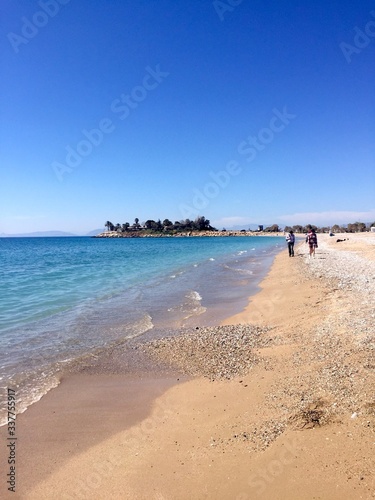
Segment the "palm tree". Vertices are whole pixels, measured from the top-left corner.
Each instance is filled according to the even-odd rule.
[[[106,222],[104,226],[107,227],[108,232],[109,231],[113,231],[114,227],[115,226],[111,223],[113,222],[107,221]]]

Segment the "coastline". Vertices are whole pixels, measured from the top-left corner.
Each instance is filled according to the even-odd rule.
[[[45,238],[31,243],[17,242],[18,255],[25,255],[24,248],[28,249],[30,273],[27,277],[20,262],[16,265],[18,277],[9,278],[4,290],[10,287],[10,307],[6,307],[6,297],[3,302],[3,319],[0,338],[2,350],[0,366],[1,389],[0,400],[0,426],[6,422],[6,386],[17,388],[20,413],[57,385],[64,372],[97,356],[113,345],[151,330],[178,329],[183,326],[212,325],[241,309],[267,271],[274,254],[281,247],[279,238],[225,239],[179,239],[127,240],[125,247],[116,240],[101,241],[87,238],[55,239],[52,244]],[[31,265],[36,254],[34,246],[49,253],[51,245],[55,250],[53,262],[44,267],[45,259],[39,258],[36,266]],[[27,319],[35,317],[36,321],[16,322],[19,314]],[[91,257],[81,266],[80,251]],[[49,280],[45,287],[42,278],[45,272]],[[11,279],[22,285],[11,288]],[[54,303],[58,303],[58,312],[54,314]],[[70,266],[73,251],[75,266]],[[23,305],[22,311],[17,309],[20,300]],[[273,250],[262,252],[267,247]],[[55,271],[49,274],[49,267]],[[34,353],[30,357],[30,347]]]
[[[17,418],[17,424],[24,444],[18,448],[19,498],[100,498],[104,491],[107,498],[208,499],[297,498],[302,499],[373,498],[374,442],[375,419],[374,374],[370,358],[374,348],[368,318],[354,317],[349,307],[357,301],[363,314],[373,303],[364,303],[359,284],[348,275],[340,280],[333,269],[323,267],[333,251],[350,260],[342,250],[358,252],[360,260],[373,254],[373,246],[365,247],[354,238],[353,248],[323,238],[315,261],[308,262],[303,244],[297,246],[295,259],[288,259],[286,251],[277,255],[270,271],[260,285],[261,291],[251,298],[245,310],[222,323],[226,325],[245,325],[249,323],[268,328],[273,341],[252,348],[258,361],[249,364],[247,373],[213,381],[199,374],[199,365],[194,377],[176,374],[177,366],[167,369],[163,364],[160,371],[131,377],[118,374],[83,374],[68,376],[61,385]],[[32,462],[37,454],[38,464]],[[359,335],[352,335],[356,327]]]
[[[110,231],[106,231],[91,237],[96,238],[163,238],[186,237],[245,237],[268,236],[279,237],[284,235],[284,231],[272,232],[259,231],[237,230],[229,230],[221,231],[223,230],[199,231],[179,231],[171,233],[165,232],[150,232],[146,230],[144,231],[128,231],[124,232]]]

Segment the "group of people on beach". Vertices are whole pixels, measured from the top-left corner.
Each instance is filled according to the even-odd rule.
[[[315,249],[319,247],[318,246],[317,236],[315,231],[312,227],[308,233],[307,232],[306,239],[306,243],[308,243],[309,247],[309,258],[311,258],[311,256],[315,257]],[[295,236],[293,230],[290,230],[288,234],[286,236],[286,240],[288,247],[289,257],[294,257],[294,252]]]

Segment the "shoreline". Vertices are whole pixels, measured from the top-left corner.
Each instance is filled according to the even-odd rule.
[[[372,498],[375,488],[371,475],[373,469],[375,417],[374,376],[370,358],[372,344],[370,326],[366,319],[357,325],[348,307],[355,295],[362,299],[360,283],[349,277],[338,279],[334,270],[324,268],[334,242],[322,240],[315,262],[307,262],[304,244],[297,245],[295,259],[288,259],[285,251],[277,255],[269,272],[260,285],[261,291],[252,297],[244,311],[226,320],[224,325],[245,325],[249,323],[272,329],[268,332],[276,341],[252,348],[259,362],[250,365],[247,373],[213,381],[198,373],[178,375],[176,366],[131,379],[123,375],[72,375],[16,420],[23,435],[24,448],[19,447],[19,491],[23,498],[51,498],[51,494],[59,491],[70,499],[81,492],[82,498],[97,498],[105,491],[108,498],[155,498],[167,500],[177,498],[234,498],[241,500],[260,498],[338,499],[344,497]],[[373,246],[363,249],[359,240],[340,248],[337,257],[348,258],[344,249],[373,255]],[[80,401],[84,393],[90,411],[82,413],[83,405],[61,411],[68,404]],[[73,422],[85,428],[84,436],[77,431],[66,434]],[[105,396],[106,411],[99,415],[97,398]],[[355,337],[345,325],[360,328],[361,334]],[[41,457],[37,469],[33,468],[33,452]],[[140,398],[129,415],[129,399]],[[364,312],[370,305],[362,301],[359,306]],[[45,432],[37,426],[44,422]],[[58,427],[55,420],[57,413],[60,418]],[[162,358],[169,366],[171,359]],[[204,362],[210,358],[207,350]],[[336,354],[337,367],[333,363]]]
[[[121,343],[126,336],[130,337],[137,333],[143,336],[145,330],[176,329],[183,325],[217,324],[218,318],[224,318],[240,309],[267,270],[275,252],[281,247],[278,239],[236,240],[215,242],[206,238],[206,242],[185,240],[175,244],[167,241],[157,246],[163,248],[164,243],[169,247],[178,246],[183,253],[185,246],[202,247],[197,243],[204,243],[203,248],[207,248],[205,257],[193,264],[194,257],[190,256],[190,263],[177,263],[172,270],[166,267],[158,280],[146,271],[147,286],[124,286],[118,293],[101,300],[102,293],[94,293],[92,298],[77,304],[68,311],[64,311],[51,318],[32,323],[28,334],[36,337],[45,335],[46,343],[41,340],[37,355],[40,360],[40,366],[28,360],[29,356],[22,356],[22,352],[27,352],[27,342],[21,342],[15,352],[11,349],[2,365],[1,375],[10,387],[18,387],[19,407],[20,413],[58,384],[61,377],[71,366],[88,361],[95,356],[99,356],[112,344]],[[61,338],[59,346],[46,355],[43,349],[49,338]],[[6,418],[6,396],[4,388],[1,395],[0,423],[4,425]],[[215,247],[229,248],[228,256],[221,257]],[[272,246],[274,250],[263,253],[258,247]],[[18,332],[15,326],[9,333],[17,339]],[[254,261],[259,261],[261,265],[251,265],[251,255]],[[141,296],[143,303],[137,303],[137,294]],[[109,254],[114,245],[105,246]],[[144,247],[134,241],[132,247]],[[18,336],[23,339],[22,324]],[[222,286],[223,293],[219,286],[225,282],[229,286]],[[16,364],[20,359],[20,370]],[[188,249],[185,261],[189,259]],[[69,336],[78,342],[70,341]],[[233,256],[230,250],[233,246]]]

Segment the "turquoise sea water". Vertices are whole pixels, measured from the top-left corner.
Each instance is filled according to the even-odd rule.
[[[57,374],[64,368],[64,364],[129,338],[133,338],[153,329],[178,328],[182,326],[211,325],[242,309],[272,261],[275,254],[284,247],[284,241],[276,237],[174,238],[101,239],[72,237],[68,238],[0,238],[0,280],[2,290],[0,304],[0,376],[1,394],[5,394],[4,387],[12,387],[18,390],[21,411],[58,383]]]

